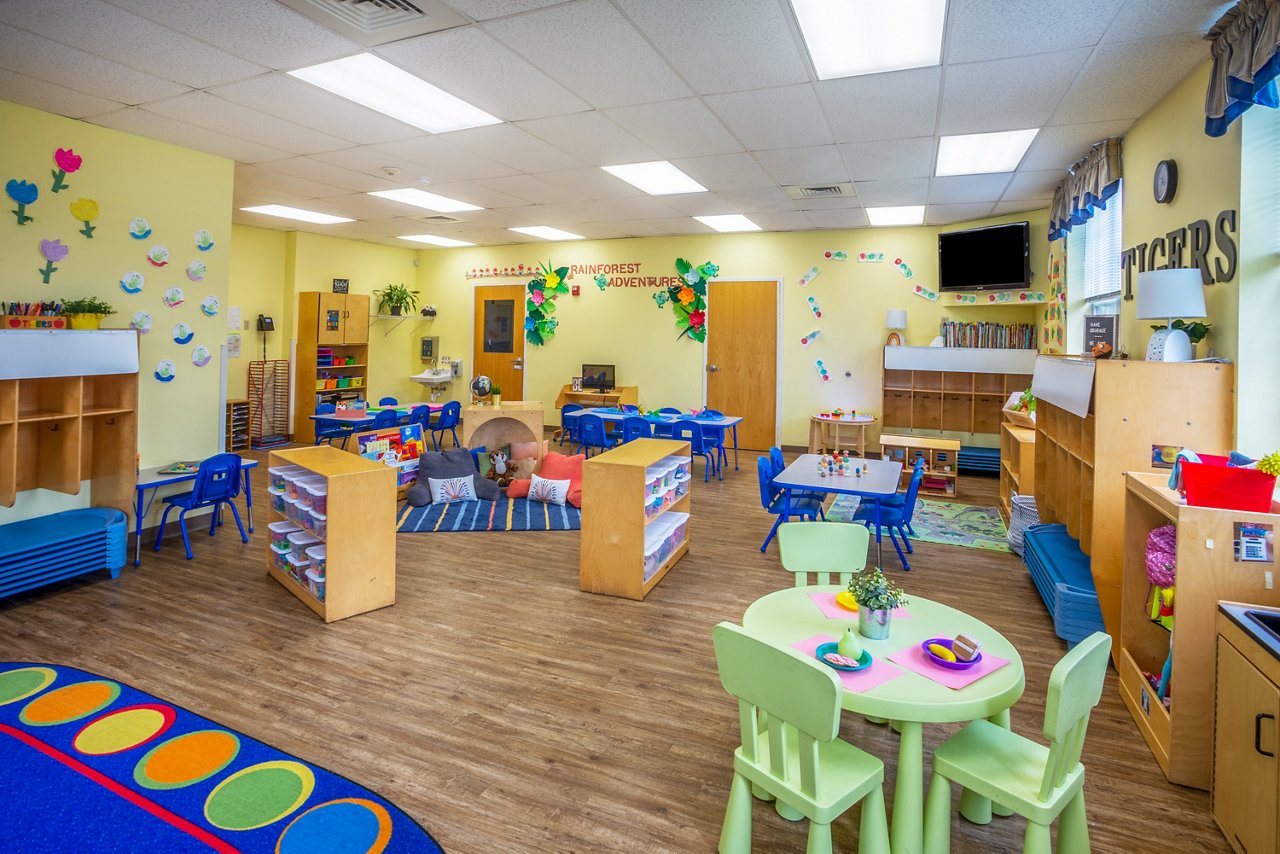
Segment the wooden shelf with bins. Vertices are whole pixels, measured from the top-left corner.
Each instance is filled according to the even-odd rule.
[[[295,377],[296,390],[292,427],[293,442],[309,444],[315,440],[315,423],[311,418],[319,401],[332,402],[345,397],[362,398],[369,384],[368,369],[369,296],[357,294],[335,294],[323,292],[299,293]],[[317,377],[323,372],[336,372],[358,384],[340,388],[316,389]],[[332,349],[336,361],[354,360],[352,364],[318,365],[317,352],[321,348]]]
[[[326,571],[325,599],[320,601],[291,577],[274,566],[268,550],[266,557],[268,573],[328,623],[394,604],[396,571],[395,526],[396,488],[394,471],[387,466],[329,446],[322,446],[270,452],[270,467],[296,465],[325,478],[327,486]],[[271,521],[284,520],[282,515],[271,509]]]
[[[1035,430],[1004,422],[1001,426],[1001,436],[1000,453],[1001,467],[999,493],[999,510],[1007,525],[1011,516],[1011,497],[1015,494],[1033,495],[1035,482]]]
[[[1028,354],[1018,351],[975,351],[971,348],[920,348],[886,347],[883,385],[882,424],[887,429],[938,431],[952,433],[998,433],[1004,404],[1012,392],[1025,390],[1031,386],[1031,374],[997,369],[1003,363],[1029,369]],[[958,354],[960,358],[955,363],[970,370],[946,370],[948,361]],[[933,369],[890,367],[891,363],[931,365]]]
[[[1280,606],[1280,590],[1268,584],[1267,576],[1276,577],[1276,562],[1237,562],[1233,549],[1235,523],[1257,522],[1280,528],[1280,515],[1186,506],[1167,485],[1167,474],[1128,473],[1122,480],[1125,487],[1123,510],[1123,583],[1117,663],[1121,696],[1169,781],[1208,790],[1212,774],[1215,665],[1218,602],[1222,600]],[[1151,589],[1146,574],[1146,543],[1150,531],[1168,523],[1177,526],[1177,576],[1172,633],[1149,619]],[[1144,674],[1161,674],[1172,644],[1171,705],[1166,709]]]
[[[582,534],[580,540],[580,590],[641,600],[689,550],[689,535],[648,580],[644,578],[645,528],[668,512],[690,512],[692,489],[655,517],[646,517],[644,506],[646,468],[668,457],[679,456],[690,457],[689,442],[658,439],[638,439],[586,460],[583,467]]]
[[[958,440],[917,436],[903,436],[881,433],[880,440],[882,453],[890,454],[890,458],[902,462],[903,468],[900,478],[900,486],[905,489],[912,476],[916,458],[925,457],[924,481],[920,488],[920,493],[955,497],[958,488],[957,471],[960,444]],[[946,483],[942,488],[926,486],[931,481]]]
[[[225,434],[226,450],[231,451],[247,450],[250,446],[250,412],[249,401],[244,399],[231,399],[226,402],[226,421]]]

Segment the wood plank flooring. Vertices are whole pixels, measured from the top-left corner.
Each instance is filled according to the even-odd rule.
[[[710,628],[720,620],[738,621],[751,601],[791,582],[778,563],[776,544],[764,556],[757,549],[772,519],[759,508],[754,459],[746,452],[739,472],[705,485],[695,477],[690,553],[642,603],[585,594],[577,589],[578,536],[573,533],[415,534],[398,537],[396,606],[326,626],[264,572],[265,511],[248,546],[228,527],[212,538],[193,529],[194,562],[185,561],[177,535],[158,554],[145,547],[143,565],[113,582],[103,574],[0,602],[0,659],[63,663],[118,678],[340,773],[385,795],[422,823],[451,852],[714,851],[725,806],[737,731],[736,704],[719,686],[710,641]],[[1094,851],[1229,851],[1209,816],[1208,794],[1167,784],[1119,698],[1113,672],[1091,723],[1085,752],[1087,805]],[[1027,690],[1012,715],[1014,730],[1039,739],[1048,672],[1065,650],[1020,561],[1013,555],[919,543],[910,573],[897,576],[907,590],[978,615],[1016,644],[1026,664]],[[953,852],[1021,851],[1024,824],[1016,816],[976,827],[953,818]],[[758,802],[753,816],[757,851],[803,851],[806,831]],[[841,735],[887,761],[886,796],[891,799],[897,748],[894,732],[847,715]],[[961,478],[961,498],[994,504],[995,479]],[[856,810],[834,824],[837,851],[856,851]],[[926,727],[926,753],[956,727]],[[258,476],[258,508],[267,506]]]

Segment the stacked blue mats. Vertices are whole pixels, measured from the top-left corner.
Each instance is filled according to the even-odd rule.
[[[1080,550],[1078,541],[1067,533],[1065,526],[1058,524],[1042,524],[1028,528],[1025,533],[1024,559],[1036,588],[1054,619],[1055,632],[1072,646],[1095,632],[1104,630],[1089,557]]]
[[[0,597],[8,596],[97,570],[107,569],[113,578],[118,578],[126,559],[128,518],[121,510],[109,508],[87,508],[52,514],[0,526]]]
[[[1000,453],[998,448],[992,448],[972,446],[961,446],[957,465],[959,471],[969,473],[998,475],[1000,471]]]

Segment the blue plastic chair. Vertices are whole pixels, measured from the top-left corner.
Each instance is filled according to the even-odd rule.
[[[918,491],[924,475],[924,466],[919,466],[914,469],[905,494],[902,506],[898,507],[886,506],[882,503],[880,513],[880,531],[888,533],[902,564],[904,571],[910,571],[910,565],[895,535],[895,531],[901,534],[907,553],[913,553],[913,548],[907,536],[906,529],[910,527],[910,523],[918,498]],[[862,523],[869,528],[875,524],[875,508],[874,501],[864,501],[854,514],[853,521]]]
[[[424,425],[424,429],[429,429],[431,414],[430,407],[425,405],[415,406],[410,412],[406,425],[419,424]]]
[[[708,482],[710,473],[714,470],[722,482],[723,474],[718,461],[718,456],[715,446],[707,443],[705,435],[700,424],[690,419],[684,419],[673,423],[671,438],[678,441],[689,441],[691,450],[691,456],[702,456],[706,462],[704,474],[704,482]]]
[[[347,438],[354,433],[354,427],[336,420],[321,420],[316,422],[315,433],[315,446],[326,440],[333,446],[335,439],[342,439],[341,445],[344,449]],[[332,403],[323,403],[316,406],[316,415],[332,414],[336,412],[336,406]]]
[[[159,551],[170,510],[180,508],[178,519],[187,559],[194,559],[185,518],[188,511],[208,507],[213,508],[209,535],[213,536],[218,525],[219,512],[223,504],[230,506],[244,543],[248,543],[248,539],[233,499],[241,492],[241,458],[235,453],[223,453],[211,457],[201,462],[191,491],[163,498],[166,506],[159,526],[153,550]]]
[[[718,449],[718,454],[721,466],[727,463],[726,442],[725,435],[729,428],[714,426],[702,423],[702,427],[705,441],[715,445]],[[717,410],[705,409],[703,415],[715,418],[725,418],[724,414]]]
[[[460,447],[461,443],[456,432],[456,428],[460,422],[461,404],[457,401],[450,401],[444,405],[434,426],[426,425],[431,433],[434,450],[440,451],[444,437],[444,433],[448,431],[452,436],[456,447]]]
[[[793,493],[790,503],[790,513],[784,514],[786,501],[781,489],[774,486],[773,481],[774,476],[769,458],[762,456],[757,458],[758,477],[761,501],[763,508],[777,517],[760,549],[762,553],[766,551],[781,524],[789,521],[792,516],[815,521],[822,515],[822,503],[814,497],[801,497]]]
[[[906,491],[899,491],[893,496],[881,500],[882,511],[885,508],[903,508],[906,497]],[[913,470],[923,470],[925,466],[925,461],[923,457],[916,457]],[[905,524],[905,532],[911,536],[918,536],[911,525],[909,518]],[[909,546],[908,550],[909,554],[912,550]]]
[[[398,398],[388,396],[380,399],[377,406],[398,406]]]
[[[567,403],[561,409],[561,432],[559,441],[559,445],[563,446],[566,438],[569,439],[571,449],[576,443],[576,438],[573,423],[565,419],[566,415],[583,410],[585,407],[579,404]]]
[[[629,442],[639,438],[652,438],[653,432],[651,423],[641,416],[626,416],[622,422],[622,443]]]
[[[369,429],[378,430],[395,427],[398,421],[399,413],[393,409],[384,409],[375,414],[374,419]]]
[[[775,478],[785,470],[786,466],[781,448],[773,445],[769,450],[769,459],[773,478]],[[814,491],[794,490],[792,498],[812,498],[820,503],[826,498],[824,493]]]
[[[592,447],[604,452],[616,444],[606,433],[604,421],[600,416],[592,413],[584,413],[577,416],[578,423],[576,432],[578,443],[577,452],[585,451],[589,457]]]
[[[655,423],[653,426],[653,433],[654,437],[665,438],[670,438],[673,434],[673,423]],[[657,411],[660,415],[671,416],[680,416],[683,414],[682,410],[672,407],[663,407]]]

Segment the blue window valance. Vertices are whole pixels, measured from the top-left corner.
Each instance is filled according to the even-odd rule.
[[[1213,64],[1206,97],[1206,134],[1215,137],[1224,135],[1233,121],[1255,104],[1274,108],[1280,105],[1276,80],[1280,72],[1280,0],[1241,0],[1219,19],[1206,36],[1210,42]]]
[[[1094,144],[1088,154],[1069,169],[1067,177],[1056,187],[1049,219],[1049,240],[1064,238],[1074,226],[1083,224],[1093,216],[1096,210],[1105,209],[1108,201],[1119,191],[1121,177],[1121,140],[1116,136]]]

